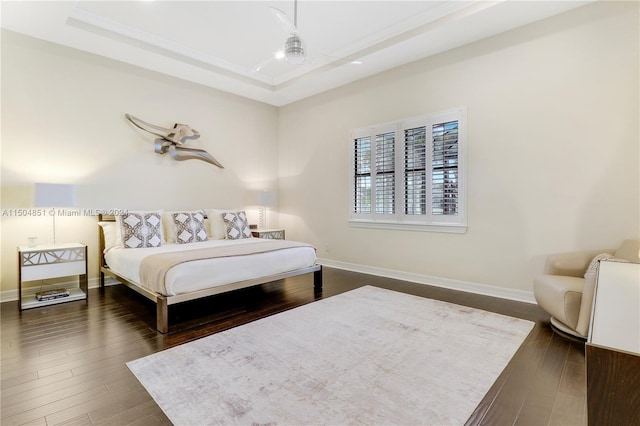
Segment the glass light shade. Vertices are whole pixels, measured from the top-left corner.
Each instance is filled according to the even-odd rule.
[[[300,38],[294,35],[288,38],[285,44],[285,60],[289,63],[296,64],[300,64],[304,62],[305,58],[305,53],[303,44]]]
[[[260,191],[257,195],[257,203],[255,203],[259,206],[275,206],[277,201],[276,194],[275,192],[265,191]]]

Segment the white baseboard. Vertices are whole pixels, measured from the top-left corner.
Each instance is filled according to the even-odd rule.
[[[445,288],[494,297],[528,303],[536,304],[535,298],[532,292],[491,286],[482,284],[426,275],[406,272],[364,265],[350,263],[328,259],[319,258],[317,262],[322,265],[329,267],[368,274],[422,284]]]
[[[350,263],[328,259],[319,258],[318,263],[325,266],[340,269],[368,274],[411,282],[456,290],[527,303],[536,304],[533,293],[520,290],[511,289],[464,281],[432,276],[376,267]],[[0,291],[0,302],[14,301],[18,299],[17,289]],[[60,283],[56,285],[43,287],[44,290],[60,287],[71,286],[77,286],[77,281],[66,283]],[[98,277],[89,279],[88,288],[96,288],[100,285]],[[112,277],[105,277],[105,286],[120,284],[118,280]],[[23,290],[25,294],[32,294],[40,290],[40,287],[32,287]]]
[[[23,290],[23,295],[29,295],[34,294],[38,291],[43,290],[45,291],[57,288],[78,287],[78,280],[65,282],[50,285],[36,286],[25,288]],[[0,292],[0,302],[18,301],[18,291],[16,288],[11,290],[7,290]],[[100,285],[99,278],[95,277],[88,280],[88,288],[98,288]],[[105,286],[115,285],[120,283],[114,277],[105,277]]]

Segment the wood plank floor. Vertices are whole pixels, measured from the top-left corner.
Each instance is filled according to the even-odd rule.
[[[322,294],[314,294],[311,276],[297,277],[170,308],[170,334],[163,335],[154,331],[155,305],[121,285],[89,290],[89,302],[73,302],[19,312],[15,302],[1,303],[1,425],[8,425],[161,425],[171,423],[126,367],[125,362],[232,327],[365,285],[372,285],[416,295],[450,302],[535,321],[535,328],[467,422],[472,425],[586,425],[586,391],[584,345],[564,339],[550,329],[547,315],[535,305],[510,301],[324,267],[324,286]]]

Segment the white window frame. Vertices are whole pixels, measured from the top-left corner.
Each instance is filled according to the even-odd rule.
[[[380,124],[352,130],[350,136],[351,166],[350,165],[351,187],[349,205],[349,225],[355,227],[406,230],[460,233],[466,232],[467,226],[466,199],[466,146],[467,142],[466,129],[466,111],[465,107],[461,107],[445,111],[404,119],[397,122]],[[457,160],[458,206],[457,215],[436,215],[432,213],[432,132],[432,128],[434,124],[444,123],[458,120],[458,156]],[[426,214],[412,215],[405,214],[405,189],[404,180],[405,176],[404,163],[405,138],[404,134],[405,130],[423,126],[426,130],[427,147],[426,152],[426,175],[427,179],[426,196]],[[375,214],[375,136],[391,131],[395,132],[395,214]],[[358,138],[371,137],[371,150],[372,154],[371,165],[371,213],[364,214],[354,212],[355,190],[355,159],[354,141]]]

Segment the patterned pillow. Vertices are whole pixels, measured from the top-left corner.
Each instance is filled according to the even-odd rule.
[[[613,255],[609,253],[602,253],[594,257],[587,268],[584,277],[587,278],[587,275],[591,273],[596,273],[598,265],[600,261],[607,261],[624,263],[628,263],[629,261],[625,259],[617,258]]]
[[[248,223],[246,214],[243,210],[239,212],[228,212],[222,213],[222,217],[227,227],[227,239],[236,239],[251,238],[252,236],[250,228]]]
[[[194,242],[208,241],[205,225],[203,213],[178,212],[171,215],[176,227],[176,232],[175,237],[177,243],[182,244]]]
[[[162,245],[162,224],[160,212],[128,212],[120,217],[121,230],[123,246],[126,248],[135,248],[158,247]]]

